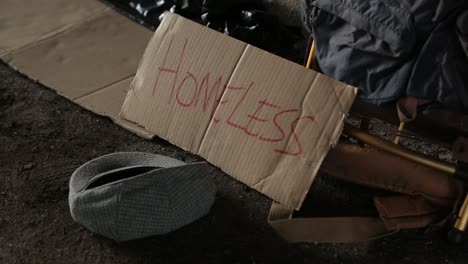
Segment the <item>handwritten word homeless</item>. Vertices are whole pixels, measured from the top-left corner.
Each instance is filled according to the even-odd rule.
[[[186,40],[181,50],[177,53],[178,63],[176,67],[170,68],[166,66],[166,60],[171,52],[172,44],[172,39],[164,57],[162,64],[158,69],[152,93],[154,97],[161,88],[158,84],[162,75],[170,75],[172,82],[170,97],[167,102],[169,104],[175,104],[183,108],[192,109],[197,109],[210,114],[213,122],[218,124],[223,123],[235,129],[241,130],[246,136],[253,137],[265,142],[276,143],[286,141],[291,141],[287,149],[273,148],[274,151],[283,155],[299,156],[303,151],[303,147],[297,129],[299,122],[305,122],[312,124],[314,120],[314,116],[308,115],[301,116],[301,109],[288,109],[269,101],[268,98],[260,98],[255,108],[251,109],[251,113],[244,116],[239,116],[239,111],[243,106],[245,99],[249,96],[249,92],[255,89],[255,82],[251,82],[246,85],[241,85],[223,84],[228,81],[222,76],[212,76],[210,72],[207,72],[203,75],[196,75],[190,71],[185,71],[183,63],[188,40]],[[217,115],[219,108],[230,106],[232,110],[228,116],[222,117]],[[275,129],[269,129],[268,135],[254,130],[259,127],[259,123],[265,126],[271,126]],[[234,120],[245,120],[241,123],[232,121]],[[222,93],[225,91],[233,91],[230,93]],[[292,140],[288,139],[292,136]]]

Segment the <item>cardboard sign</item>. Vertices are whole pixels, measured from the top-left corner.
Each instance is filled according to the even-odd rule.
[[[174,14],[167,13],[147,48],[123,106],[120,116],[169,141],[203,157],[237,179],[286,206],[298,209],[305,197],[320,165],[331,145],[335,143],[341,134],[343,120],[356,95],[356,89],[301,66],[229,37]]]

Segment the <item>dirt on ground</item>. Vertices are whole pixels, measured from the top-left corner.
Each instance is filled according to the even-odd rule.
[[[275,234],[266,221],[271,200],[231,178],[216,168],[212,167],[212,174],[218,188],[216,201],[210,213],[198,221],[170,234],[122,243],[118,243],[91,233],[71,219],[68,204],[68,181],[73,171],[83,163],[104,154],[120,151],[139,151],[163,154],[189,162],[201,159],[159,139],[147,141],[115,125],[111,120],[96,115],[59,96],[53,91],[19,74],[0,62],[0,263],[213,263],[453,263],[468,263],[468,244],[452,245],[445,240],[445,232],[426,234],[421,230],[407,231],[375,241],[349,244],[320,244],[314,243],[288,244]],[[316,212],[334,207],[337,212],[347,211],[354,212],[366,205],[364,192],[320,174],[312,187],[306,209]]]

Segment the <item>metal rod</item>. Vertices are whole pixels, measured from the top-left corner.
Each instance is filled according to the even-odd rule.
[[[461,208],[460,209],[459,213],[454,226],[457,229],[463,231],[465,231],[468,225],[468,196],[466,196],[463,204]]]
[[[313,62],[315,58],[315,41],[312,41],[309,54],[306,65],[306,67],[310,69],[314,69],[313,64]]]
[[[399,144],[400,136],[399,136],[402,131],[403,131],[405,123],[404,122],[400,122],[399,129],[398,127],[398,132],[396,133],[398,133],[394,140],[394,144]]]
[[[344,133],[349,135],[361,141],[377,148],[388,152],[394,154],[398,156],[417,163],[437,170],[451,174],[455,174],[456,170],[456,166],[447,162],[436,160],[432,158],[425,155],[414,152],[404,148],[391,142],[372,135],[350,125],[345,124],[344,129]]]

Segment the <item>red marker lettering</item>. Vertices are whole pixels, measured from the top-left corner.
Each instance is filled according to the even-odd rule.
[[[258,117],[258,115],[262,108],[266,106],[268,107],[275,108],[281,108],[278,106],[267,102],[267,98],[263,100],[258,102],[259,104],[258,106],[252,115],[248,115],[249,119],[245,129],[245,132],[247,135],[257,137],[258,135],[258,133],[253,133],[249,128],[253,121],[261,122],[263,123],[268,121],[270,120]]]
[[[174,93],[175,87],[178,77],[179,72],[183,59],[187,43],[187,40],[185,40],[183,48],[179,57],[178,63],[176,69],[168,68],[165,66],[168,55],[170,52],[172,46],[173,40],[172,38],[171,40],[165,54],[163,61],[163,66],[158,67],[158,72],[155,83],[153,89],[153,97],[154,95],[162,72],[165,72],[174,74],[174,78],[172,84],[171,95],[168,102],[169,104],[172,98]]]
[[[290,109],[278,111],[283,107],[269,102],[267,98],[260,101],[254,111],[247,115],[247,120],[241,118],[240,113],[244,113],[241,108],[255,82],[251,82],[247,88],[240,86],[226,85],[224,90],[243,91],[236,103],[230,97],[231,93],[227,94],[227,98],[223,98],[222,75],[211,81],[211,73],[207,72],[201,79],[194,75],[192,72],[188,71],[176,88],[187,45],[188,39],[184,42],[181,51],[177,53],[178,57],[177,65],[172,69],[166,64],[172,48],[174,38],[172,38],[168,46],[163,59],[162,65],[157,68],[158,72],[156,78],[153,88],[152,95],[155,95],[162,73],[173,74],[172,85],[168,105],[175,99],[176,105],[183,107],[192,107],[197,108],[199,101],[202,106],[202,111],[210,113],[212,121],[217,123],[222,120],[214,114],[222,111],[215,112],[222,105],[228,103],[235,104],[227,119],[223,118],[229,126],[242,130],[246,135],[257,138],[262,141],[275,143],[290,140],[285,144],[288,150],[280,149],[273,149],[274,151],[283,155],[298,156],[303,153],[303,147],[297,130],[299,123],[303,120],[314,122],[314,116],[298,116],[299,109]],[[260,134],[260,131],[255,131],[255,127],[259,127],[261,122],[263,124],[271,121],[276,129],[273,135]],[[271,110],[271,108],[279,112],[274,115],[272,120],[265,111]],[[283,120],[291,120],[295,118],[290,124],[289,133],[286,132],[285,125],[289,123]],[[234,118],[238,122],[242,122],[246,121],[245,125],[233,122]],[[199,98],[203,95],[203,99]]]
[[[258,138],[261,140],[269,142],[279,142],[283,140],[286,136],[284,130],[279,123],[278,119],[283,115],[288,113],[292,113],[300,111],[296,109],[287,109],[289,110],[284,110],[279,112],[274,116],[273,121],[274,125],[277,129],[281,136],[277,138],[268,138],[262,135]]]
[[[314,117],[312,116],[305,116],[295,119],[291,124],[291,132],[293,133],[293,137],[297,145],[297,151],[293,152],[276,149],[274,149],[274,151],[285,155],[297,156],[301,154],[303,150],[302,147],[299,137],[295,131],[298,123],[300,120],[305,119],[309,120],[313,122],[314,121]]]
[[[198,96],[198,83],[196,77],[191,73],[189,72],[188,71],[186,76],[179,85],[177,91],[176,96],[176,100],[178,103],[180,105],[184,107],[188,107],[192,105],[195,100]],[[192,81],[194,84],[193,94],[191,99],[187,102],[182,102],[182,100],[180,98],[180,92],[183,85],[187,80],[192,80]]]
[[[240,106],[242,104],[251,88],[253,86],[254,82],[251,82],[251,83],[247,89],[245,89],[245,91],[241,98],[231,113],[226,122],[229,125],[236,128],[243,130],[245,130],[245,127],[235,123],[231,120]],[[241,87],[240,87],[226,86],[226,89],[231,90],[241,90],[245,88]]]
[[[220,122],[221,120],[215,117],[214,116],[216,108],[218,105],[222,105],[227,103],[228,102],[230,101],[228,100],[222,100],[221,102],[221,98],[219,99],[217,99],[216,102],[216,107],[214,108],[212,114],[213,112],[212,117],[213,115],[213,121],[216,123]]]
[[[222,78],[222,76],[219,76],[213,84],[213,85],[210,91],[209,87],[210,77],[210,73],[207,73],[202,79],[200,86],[200,93],[201,95],[203,89],[204,89],[203,110],[203,112],[206,112],[209,105],[212,100],[211,115],[213,115],[219,102],[219,94],[221,86]]]

